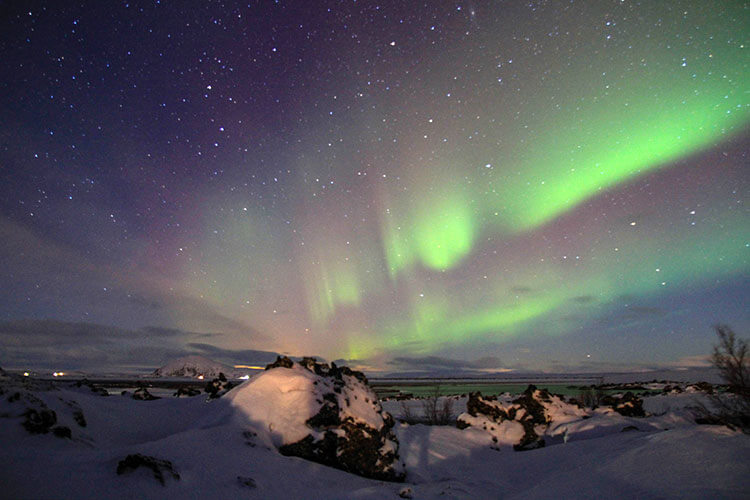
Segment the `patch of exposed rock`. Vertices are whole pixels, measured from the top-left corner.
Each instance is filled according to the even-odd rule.
[[[156,458],[152,456],[143,455],[139,453],[129,455],[118,463],[117,470],[118,475],[133,471],[141,467],[147,468],[153,472],[154,478],[160,482],[160,484],[165,485],[165,477],[171,477],[176,480],[180,479],[179,474],[175,471],[171,461]]]
[[[601,400],[601,404],[604,406],[610,406],[613,410],[622,415],[628,417],[645,417],[645,412],[643,408],[643,401],[631,392],[628,392],[621,396],[604,396]]]
[[[19,388],[9,388],[5,387],[0,392],[4,397],[3,405],[7,405],[8,411],[1,411],[0,417],[11,418],[20,418],[22,427],[30,434],[51,434],[58,437],[71,439],[72,435],[71,428],[65,425],[60,425],[57,412],[47,406],[44,401],[27,390]],[[58,398],[58,402],[64,403],[72,409],[72,418],[80,425],[79,420],[85,422],[83,414],[78,405],[73,402],[67,402]]]
[[[461,429],[469,427],[481,428],[491,434],[494,442],[498,444],[512,444],[516,452],[543,447],[545,443],[543,436],[554,419],[557,423],[578,419],[585,415],[585,411],[564,401],[560,397],[552,395],[545,389],[539,390],[531,384],[521,395],[515,398],[509,395],[484,397],[478,392],[470,393],[467,403],[467,412],[458,416],[457,425]]]
[[[208,382],[205,388],[205,392],[209,395],[208,399],[213,399],[220,398],[237,385],[236,383],[228,381],[223,372],[220,372],[218,377]]]
[[[267,429],[269,438],[282,454],[299,457],[374,479],[393,481],[403,481],[406,472],[398,454],[399,443],[392,430],[394,423],[393,418],[383,410],[375,394],[369,386],[365,374],[334,364],[319,363],[313,358],[304,358],[298,363],[286,357],[278,357],[276,361],[268,365],[265,371],[227,395],[233,405],[239,407],[259,431]]]
[[[158,397],[153,395],[149,392],[147,388],[142,386],[134,391],[131,397],[136,400],[150,401],[152,400],[161,399]]]
[[[201,391],[199,389],[192,387],[179,387],[177,391],[172,395],[175,397],[192,397],[200,395]]]

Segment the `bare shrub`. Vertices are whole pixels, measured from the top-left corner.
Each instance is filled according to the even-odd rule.
[[[737,394],[745,404],[750,404],[750,359],[748,355],[748,343],[743,339],[737,339],[735,334],[728,325],[717,325],[715,329],[720,343],[714,346],[711,360],[713,365],[719,370],[720,375],[727,385],[730,393]]]
[[[598,388],[592,387],[587,387],[582,390],[579,394],[576,399],[583,407],[595,409],[600,405],[603,398],[606,394],[605,392]]]
[[[701,403],[695,409],[697,423],[726,425],[731,428],[740,428],[746,433],[750,433],[750,360],[747,341],[743,339],[739,339],[730,327],[726,325],[717,325],[715,328],[719,343],[714,346],[711,358],[712,363],[727,386],[727,393],[710,395],[710,400],[713,408],[709,409]]]
[[[422,401],[423,415],[425,423],[429,425],[448,425],[454,422],[453,409],[454,400],[451,396],[440,397],[440,384],[437,384],[433,393],[425,397]]]
[[[402,422],[413,423],[416,421],[415,416],[413,413],[412,409],[406,400],[401,400],[400,403],[400,418],[399,418]]]
[[[442,404],[439,410],[439,417],[438,422],[435,423],[438,425],[446,425],[453,424],[454,420],[453,412],[454,398],[451,396],[445,396],[443,399]]]

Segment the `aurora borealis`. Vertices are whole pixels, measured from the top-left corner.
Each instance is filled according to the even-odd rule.
[[[6,323],[43,319],[110,326],[125,333],[151,327],[150,345],[166,342],[176,351],[201,343],[229,352],[256,349],[339,358],[374,371],[391,369],[396,357],[495,360],[487,369],[596,370],[688,365],[711,349],[713,324],[723,321],[744,336],[750,325],[750,215],[748,208],[750,124],[749,9],[743,2],[481,2],[359,2],[33,2],[3,7],[0,178],[0,257],[3,261],[0,319]],[[16,331],[2,339],[0,364],[21,365],[42,356],[105,357],[106,347],[67,347],[63,354]]]

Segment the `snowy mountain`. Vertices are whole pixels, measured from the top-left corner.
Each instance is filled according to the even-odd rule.
[[[201,376],[206,379],[218,377],[220,372],[231,378],[241,376],[232,366],[226,365],[202,356],[192,355],[173,360],[153,372],[153,376],[162,377],[185,377],[198,378]]]

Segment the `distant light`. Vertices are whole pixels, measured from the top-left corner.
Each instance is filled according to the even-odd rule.
[[[53,376],[56,377],[62,377],[64,374],[64,372],[53,372]]]
[[[25,372],[24,371],[23,376],[28,377],[30,375],[29,372]]]
[[[245,375],[240,377],[239,378],[239,379],[243,380],[247,380],[251,377],[249,375]]]
[[[204,378],[204,376],[203,375],[199,375],[197,378],[200,380],[203,380]]]

